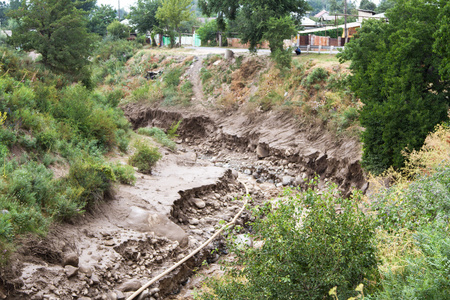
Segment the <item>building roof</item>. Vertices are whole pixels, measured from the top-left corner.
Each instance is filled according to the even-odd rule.
[[[343,28],[346,26],[344,25],[340,25],[338,26],[328,26],[317,28],[310,29],[306,29],[301,31],[298,32],[300,33],[312,33],[321,31],[330,30],[338,28]],[[351,23],[347,23],[347,28],[351,28],[360,27],[362,23],[358,22],[353,22]]]
[[[325,10],[323,10],[321,11],[313,17],[318,18],[325,16],[325,15],[329,15],[329,13]]]
[[[302,17],[301,21],[301,25],[307,27],[313,27],[317,26],[317,23],[316,22],[312,20],[307,17]]]

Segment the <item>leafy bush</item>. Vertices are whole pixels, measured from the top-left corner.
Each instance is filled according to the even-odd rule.
[[[156,147],[149,147],[145,142],[139,141],[134,144],[136,151],[129,159],[129,162],[132,166],[137,167],[139,171],[145,174],[150,174],[153,168],[157,162],[162,156]]]
[[[180,82],[180,78],[182,74],[182,69],[178,67],[174,67],[176,68],[172,68],[167,72],[165,73],[163,79],[167,86],[172,87],[176,87],[178,86]]]
[[[118,181],[123,184],[134,185],[136,181],[135,173],[134,168],[128,165],[124,165],[120,163],[116,163],[111,165],[112,168],[115,176]]]
[[[355,287],[368,279],[374,279],[377,273],[376,249],[373,242],[374,234],[373,222],[361,212],[358,206],[359,194],[351,199],[343,199],[337,191],[335,186],[331,186],[321,195],[311,187],[305,193],[295,193],[286,189],[284,197],[272,204],[270,202],[254,211],[257,220],[251,224],[253,231],[251,235],[255,243],[260,243],[261,247],[239,247],[233,250],[238,259],[237,266],[243,266],[228,271],[231,276],[223,281],[212,280],[211,290],[203,292],[201,299],[327,299],[329,290],[337,285],[341,299],[356,295]]]
[[[176,143],[169,138],[161,129],[156,127],[151,127],[153,128],[139,128],[138,131],[139,134],[145,135],[153,137],[156,141],[164,146],[168,147],[169,149],[174,150],[176,149]]]
[[[85,162],[79,161],[74,164],[70,167],[68,179],[70,185],[76,189],[80,189],[79,197],[78,201],[84,206],[82,207],[90,208],[97,202],[104,199],[104,198],[112,193],[112,185],[115,180],[114,172],[111,167],[100,162],[95,162],[90,160]]]
[[[329,73],[324,69],[320,67],[313,69],[308,75],[302,83],[303,86],[308,87],[312,85],[313,83],[324,80],[328,77]]]
[[[202,26],[196,31],[199,36],[201,43],[202,46],[206,46],[210,44],[215,46],[216,39],[218,30],[217,26],[217,22],[214,20],[211,21],[206,23]]]
[[[397,185],[380,192],[374,205],[374,209],[378,211],[378,218],[380,225],[386,229],[401,228],[417,229],[436,220],[442,220],[449,221],[450,215],[450,168],[446,167],[430,176],[424,176],[411,183],[407,189],[403,190],[399,190]]]
[[[177,133],[176,133],[182,121],[182,119],[181,119],[177,122],[173,122],[169,129],[167,131],[167,136],[171,139],[179,136],[178,135]]]
[[[401,258],[400,268],[392,269],[385,273],[381,282],[383,289],[374,294],[370,299],[390,300],[399,299],[447,299],[450,294],[450,283],[449,279],[450,271],[450,234],[448,222],[443,222],[439,221],[424,226],[418,233],[414,235],[415,239],[414,243],[420,252],[420,255],[408,253]]]
[[[126,25],[121,23],[117,20],[115,20],[107,26],[107,30],[108,34],[112,36],[115,39],[123,39],[129,37],[129,29]]]

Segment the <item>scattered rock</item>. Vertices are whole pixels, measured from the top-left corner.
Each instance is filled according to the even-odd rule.
[[[91,277],[93,272],[92,268],[90,267],[83,266],[79,266],[79,272],[86,274],[89,277]]]
[[[282,179],[282,185],[285,186],[290,185],[292,182],[294,178],[290,176],[283,176]]]
[[[135,279],[131,279],[119,285],[118,290],[122,292],[137,291],[142,286],[141,282]]]
[[[167,216],[159,214],[152,214],[154,215],[149,215],[148,219],[148,223],[151,230],[157,235],[163,236],[173,241],[177,241],[181,247],[185,247],[188,242],[188,237],[185,231],[179,226],[170,220]]]
[[[68,266],[65,266],[64,271],[68,278],[70,278],[78,274],[78,270],[79,270],[78,268],[70,265],[66,265]]]
[[[144,290],[137,298],[137,300],[145,300],[149,298],[150,297],[150,293],[149,293],[148,289]]]
[[[79,265],[79,258],[77,254],[73,252],[68,252],[63,255],[62,263],[63,267],[64,267],[68,265],[76,267],[80,266]]]
[[[268,156],[269,156],[269,149],[267,145],[262,143],[261,143],[257,145],[256,151],[257,157],[260,159],[264,158]]]
[[[199,220],[197,218],[193,218],[189,220],[189,223],[192,225],[198,225],[199,224]]]
[[[151,296],[152,296],[160,292],[160,289],[156,287],[151,289],[150,290],[149,292]]]
[[[118,300],[125,300],[125,296],[121,291],[115,290],[117,291],[113,291],[116,293],[117,299]]]
[[[98,284],[100,283],[100,279],[99,278],[96,274],[92,274],[91,277],[91,281],[92,279],[93,284]]]
[[[204,200],[203,202],[203,200],[198,198],[194,198],[193,201],[193,202],[197,208],[201,209],[205,208],[206,204]]]

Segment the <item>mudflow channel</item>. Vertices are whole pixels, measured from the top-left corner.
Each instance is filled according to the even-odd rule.
[[[24,239],[23,246],[13,259],[14,263],[2,275],[4,282],[0,287],[0,292],[11,299],[125,299],[147,282],[186,256],[214,234],[221,220],[230,221],[242,206],[246,185],[255,204],[275,196],[283,186],[303,186],[305,181],[320,174],[319,189],[328,181],[336,182],[345,195],[353,188],[367,189],[359,163],[359,147],[355,141],[334,141],[324,132],[302,127],[278,115],[267,115],[251,119],[238,115],[226,118],[193,115],[130,105],[124,108],[126,115],[135,127],[155,126],[167,128],[176,121],[183,119],[179,131],[178,150],[174,153],[167,150],[151,176],[137,173],[136,186],[119,185],[116,194],[90,212],[69,224],[57,225],[44,240]],[[190,277],[204,262],[213,263],[227,252],[224,239],[219,237],[180,267],[141,293],[136,299],[150,299],[189,298],[189,289],[194,287]],[[237,222],[244,227],[251,217],[245,210]]]

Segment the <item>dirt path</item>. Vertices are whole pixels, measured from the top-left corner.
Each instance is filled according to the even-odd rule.
[[[201,55],[199,56],[195,56],[194,61],[191,67],[188,71],[187,74],[192,84],[192,88],[194,95],[191,100],[191,105],[194,111],[201,112],[207,114],[208,109],[205,97],[203,91],[203,87],[202,82],[200,76],[200,71],[203,66],[203,61],[206,57],[206,55]]]

